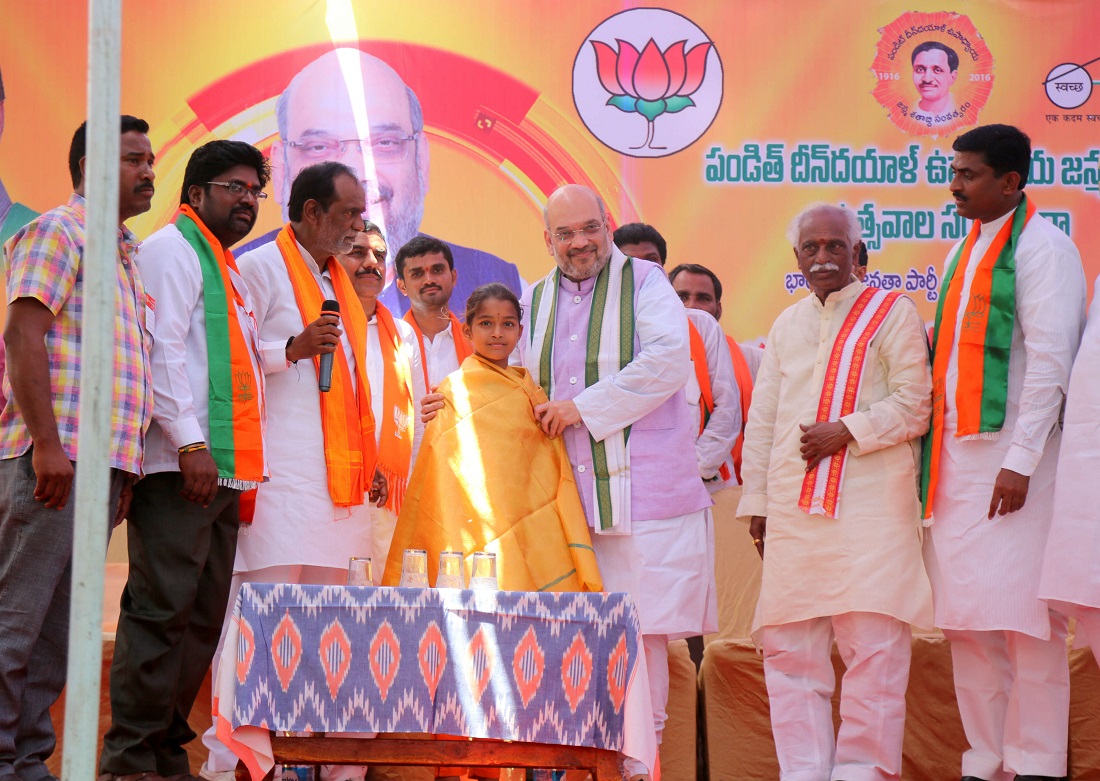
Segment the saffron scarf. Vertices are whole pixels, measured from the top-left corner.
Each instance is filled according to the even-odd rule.
[[[688,320],[690,354],[700,392],[700,426],[696,436],[701,436],[707,425],[714,409],[714,398],[706,358],[705,344],[700,333],[692,321]],[[730,480],[730,472],[727,464],[723,463],[719,470],[719,475],[724,482]]]
[[[406,494],[411,462],[413,435],[414,411],[412,384],[409,361],[403,355],[404,345],[391,313],[383,304],[377,302],[375,313],[379,329],[379,340],[384,373],[383,388],[383,418],[380,422],[380,434],[378,446],[378,468],[388,481],[388,498],[386,506],[395,513],[399,513]]]
[[[462,324],[454,314],[448,310],[447,312],[450,323],[450,328],[455,347],[459,367],[469,355],[473,354],[472,346],[462,333]],[[404,315],[404,320],[412,326],[417,337],[421,353],[425,385],[425,389],[430,392],[433,390],[430,382],[427,357],[423,332],[420,328],[411,310]]]
[[[341,325],[352,347],[355,363],[356,389],[352,385],[352,375],[345,353],[338,344],[334,355],[331,391],[319,394],[325,454],[330,494],[335,506],[361,506],[369,489],[377,460],[374,419],[371,410],[369,381],[366,374],[366,317],[349,278],[339,263],[329,262],[330,275],[341,312]],[[304,327],[319,317],[324,298],[321,289],[306,266],[289,223],[279,232],[276,241],[285,263]],[[313,360],[319,371],[319,356],[314,356]]]
[[[739,484],[742,482],[741,476],[742,456],[744,440],[744,434],[751,402],[753,388],[754,384],[752,374],[747,361],[737,342],[727,334],[726,338],[730,349],[734,370],[735,378],[738,384],[742,415],[742,428],[733,448],[732,453],[735,475]]]
[[[1005,222],[980,260],[973,277],[958,339],[958,381],[955,400],[958,422],[955,436],[961,439],[992,439],[997,437],[1004,423],[1007,397],[1008,371],[1016,310],[1015,291],[1015,252],[1019,237],[1037,209],[1025,194],[1010,219]],[[930,430],[924,441],[921,489],[924,519],[929,519],[938,479],[946,402],[946,381],[949,361],[956,338],[956,330],[967,269],[972,261],[972,251],[981,234],[981,222],[975,221],[970,232],[948,267],[937,308],[932,354],[933,403]]]
[[[265,468],[263,441],[263,394],[262,377],[254,360],[256,350],[255,329],[249,334],[244,333],[238,313],[243,312],[250,321],[253,317],[233,279],[240,276],[232,253],[221,245],[189,205],[182,205],[173,223],[197,255],[202,276],[208,371],[209,450],[218,468],[219,484],[247,491],[264,480]]]
[[[585,360],[585,388],[622,371],[634,358],[634,271],[631,259],[614,255],[596,277],[593,290]],[[622,430],[598,442],[590,437],[595,482],[592,494],[594,506],[586,508],[587,516],[598,534],[630,534],[630,512],[629,425]],[[532,379],[542,387],[548,398],[554,399],[552,354],[556,321],[556,305],[561,277],[560,268],[537,284],[533,290],[530,320]]]
[[[535,420],[531,408],[548,400],[524,368],[502,368],[474,354],[438,386],[445,404],[425,432],[410,481],[410,489],[397,522],[385,567],[383,585],[397,585],[406,547],[427,550],[429,578],[434,581],[440,551],[462,551],[468,563],[475,551],[488,550],[497,553],[500,589],[512,591],[600,591],[602,586],[589,529],[562,437],[548,438]]]
[[[861,292],[842,324],[835,338],[823,381],[816,422],[833,422],[853,413],[858,403],[869,344],[902,294],[869,287]],[[848,456],[848,448],[845,444],[841,449],[818,462],[817,466],[805,474],[798,504],[804,512],[836,518],[842,494],[844,473]]]

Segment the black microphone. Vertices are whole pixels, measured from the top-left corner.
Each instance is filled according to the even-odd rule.
[[[319,391],[324,392],[328,392],[331,388],[334,353],[324,353],[320,355],[319,365],[318,384]],[[329,299],[323,302],[321,309],[321,314],[332,313],[339,314],[339,305],[338,301]],[[336,349],[340,349],[339,342]]]

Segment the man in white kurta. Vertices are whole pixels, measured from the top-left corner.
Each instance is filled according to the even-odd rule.
[[[714,408],[704,426],[699,380],[693,370],[685,386],[685,397],[692,415],[693,431],[699,432],[695,445],[696,456],[700,474],[709,492],[713,493],[737,482],[732,473],[732,449],[742,429],[740,395],[727,340],[717,321],[707,313],[693,309],[684,309],[690,321],[702,338],[707,373],[713,399]],[[730,471],[728,480],[720,474],[723,465]]]
[[[153,391],[153,422],[148,431],[142,467],[145,477],[135,485],[128,521],[129,564],[111,673],[111,725],[104,737],[100,774],[118,778],[149,769],[167,777],[189,769],[185,745],[196,737],[186,722],[215,652],[229,595],[238,532],[240,495],[264,480],[264,381],[259,365],[256,323],[248,290],[237,272],[229,248],[246,237],[256,220],[269,170],[261,151],[242,141],[217,140],[199,147],[187,162],[180,213],[144,242],[135,260],[149,301],[146,323],[153,337],[149,357]],[[231,411],[216,401],[230,396]],[[218,372],[228,362],[232,371]]]
[[[694,369],[685,386],[685,395],[693,420],[693,431],[697,432],[696,453],[700,474],[709,492],[714,493],[729,485],[728,481],[719,474],[722,467],[733,470],[731,450],[742,428],[740,393],[730,357],[730,347],[718,323],[719,314],[687,307],[689,325],[701,338],[702,348],[697,355],[695,345],[691,341],[691,356]],[[613,236],[616,246],[628,257],[648,260],[665,268],[667,259],[667,242],[654,226],[643,223],[628,223],[617,228]],[[703,422],[702,392],[697,371],[706,372],[713,407],[707,420]],[[701,640],[699,650],[701,662]]]
[[[912,624],[929,625],[932,616],[930,588],[921,557],[917,470],[920,436],[927,430],[931,384],[923,327],[914,304],[904,296],[895,302],[869,343],[854,411],[836,420],[817,422],[819,402],[838,332],[866,287],[850,275],[860,226],[851,211],[818,203],[796,217],[789,232],[800,267],[810,283],[811,294],[783,312],[772,327],[750,409],[743,454],[743,494],[737,516],[753,518],[750,528],[764,562],[762,588],[754,624],[762,648],[773,730],[783,781],[875,781],[900,778]],[[847,455],[835,517],[807,512],[799,507],[807,467],[847,446]],[[846,666],[840,708],[842,723],[835,743],[830,699],[836,683],[830,654],[834,635]],[[850,378],[840,373],[836,380],[843,389]]]
[[[630,592],[638,608],[653,705],[653,721],[658,743],[663,728],[668,691],[667,643],[671,639],[715,631],[717,607],[708,543],[711,530],[705,509],[712,504],[699,476],[694,453],[694,435],[682,389],[691,371],[686,317],[661,267],[647,261],[628,259],[612,244],[604,205],[589,188],[568,184],[551,195],[547,202],[545,242],[559,269],[524,293],[520,358],[538,381],[550,387],[549,402],[535,408],[546,433],[563,436],[589,523],[594,527],[593,544],[606,590]],[[612,487],[611,513],[606,513],[599,499],[595,453],[600,442],[607,450]],[[586,359],[596,348],[589,346],[589,324],[601,321],[598,378],[586,371]],[[632,358],[620,369],[622,329],[634,330]],[[627,778],[647,778],[651,769],[628,759]],[[606,284],[607,306],[597,305],[596,283]],[[612,464],[630,426],[624,457]],[[633,291],[618,281],[632,278]],[[540,372],[545,363],[550,377]],[[619,315],[625,308],[631,319]]]
[[[1094,657],[1100,660],[1100,511],[1100,483],[1096,479],[1100,461],[1100,302],[1100,277],[1095,282],[1088,322],[1074,363],[1068,390],[1053,503],[1053,519],[1040,577],[1039,596],[1065,615],[1076,618],[1078,635],[1084,635],[1092,645]]]
[[[1019,235],[1015,250],[1015,311],[1007,373],[1007,399],[1001,431],[964,438],[957,436],[959,383],[975,368],[969,363],[959,366],[957,337],[948,352],[944,388],[943,432],[937,483],[930,505],[933,520],[924,550],[935,599],[936,623],[950,640],[958,705],[970,748],[962,757],[962,777],[997,781],[1025,778],[1060,778],[1066,775],[1069,693],[1065,618],[1038,598],[1040,567],[1051,521],[1053,492],[1060,436],[1059,418],[1084,319],[1086,289],[1079,255],[1070,238],[1036,212]],[[965,271],[960,260],[952,284],[962,284],[956,335],[964,325],[979,260],[1022,203],[1030,158],[1030,141],[1014,127],[994,125],[976,128],[955,140],[952,189],[960,215],[975,220],[976,239]],[[936,339],[936,366],[945,347]],[[960,250],[961,241],[948,256],[949,267]]]
[[[394,364],[388,367],[381,344],[380,310],[388,311],[377,299],[383,289],[388,249],[379,227],[369,221],[357,237],[350,252],[338,257],[351,279],[368,320],[367,341],[367,375],[372,389],[371,402],[377,443],[381,446],[383,435],[389,437],[402,433],[404,425],[413,425],[413,431],[409,463],[388,465],[394,469],[403,470],[403,480],[407,481],[418,452],[423,432],[423,425],[419,412],[421,399],[425,393],[425,374],[416,332],[408,322],[390,316],[401,342],[401,348],[394,351]],[[397,512],[384,505],[372,507],[371,538],[374,584],[380,586],[397,520]],[[390,371],[398,383],[411,385],[411,404],[406,411],[402,398],[387,398],[385,377]],[[398,487],[390,484],[391,498]]]
[[[303,317],[278,242],[271,242],[243,255],[237,263],[251,293],[258,329],[267,396],[267,444],[271,479],[257,490],[253,522],[242,528],[238,541],[231,595],[245,582],[274,582],[333,585],[346,583],[349,556],[371,556],[371,510],[365,495],[361,504],[338,508],[330,493],[317,373],[312,356],[342,348],[355,385],[355,356],[346,330],[339,328],[333,315],[320,316],[303,330]],[[325,299],[336,299],[332,274],[345,274],[333,256],[348,251],[364,224],[365,192],[351,170],[337,163],[324,163],[344,170],[332,173],[336,191],[323,211],[320,196],[307,197],[300,215],[292,211],[291,225],[302,261]],[[204,778],[221,781],[236,767],[237,758],[215,736],[211,728],[202,739],[211,752],[201,772]],[[342,781],[365,777],[366,766],[324,767],[325,780]],[[376,476],[370,499],[379,486]]]
[[[421,235],[414,238],[399,249],[394,262],[398,277],[396,285],[400,292],[410,300],[410,308],[403,318],[415,331],[421,353],[426,387],[435,389],[449,373],[457,371],[463,360],[472,353],[472,347],[462,332],[463,323],[450,309],[449,304],[458,278],[451,249],[445,242],[433,237]]]

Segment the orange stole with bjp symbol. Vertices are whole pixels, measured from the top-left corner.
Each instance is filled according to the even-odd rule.
[[[959,372],[955,402],[958,418],[956,438],[994,438],[1004,425],[1008,378],[1008,366],[1015,320],[1015,249],[1019,236],[1037,210],[1034,204],[1025,194],[1011,217],[1004,223],[981,259],[973,277],[961,332],[957,339]],[[945,411],[947,370],[952,348],[956,341],[956,330],[966,270],[971,262],[973,249],[980,235],[981,223],[977,220],[948,268],[937,309],[933,347],[933,402],[930,429],[924,441],[921,489],[924,519],[930,518],[938,477]]]
[[[330,276],[341,311],[341,326],[346,333],[354,353],[356,385],[353,389],[351,370],[343,349],[337,348],[334,354],[332,384],[328,392],[319,394],[329,491],[335,506],[358,506],[364,503],[377,461],[375,426],[370,401],[370,387],[366,372],[365,350],[367,330],[366,318],[349,278],[339,263],[331,261]],[[320,314],[323,298],[320,288],[305,265],[291,227],[287,224],[277,235],[276,242],[284,261],[304,326],[308,325]],[[312,359],[319,368],[319,357]]]

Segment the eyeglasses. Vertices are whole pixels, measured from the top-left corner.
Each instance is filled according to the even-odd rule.
[[[311,137],[304,140],[287,142],[287,146],[296,150],[306,158],[320,160],[344,155],[349,147],[354,147],[360,154],[368,153],[375,162],[393,163],[406,160],[410,143],[420,135],[418,131],[406,136],[386,134],[366,139],[356,139],[340,140],[323,137]],[[368,148],[364,150],[364,142]]]
[[[214,185],[226,188],[229,192],[238,197],[247,193],[258,201],[264,201],[268,196],[261,188],[243,183],[238,181],[226,182],[216,182],[212,181],[205,184],[210,185]]]
[[[594,225],[591,225],[575,230],[554,232],[553,236],[556,241],[563,244],[572,242],[575,236],[582,234],[587,238],[596,238],[605,228],[604,223]]]

